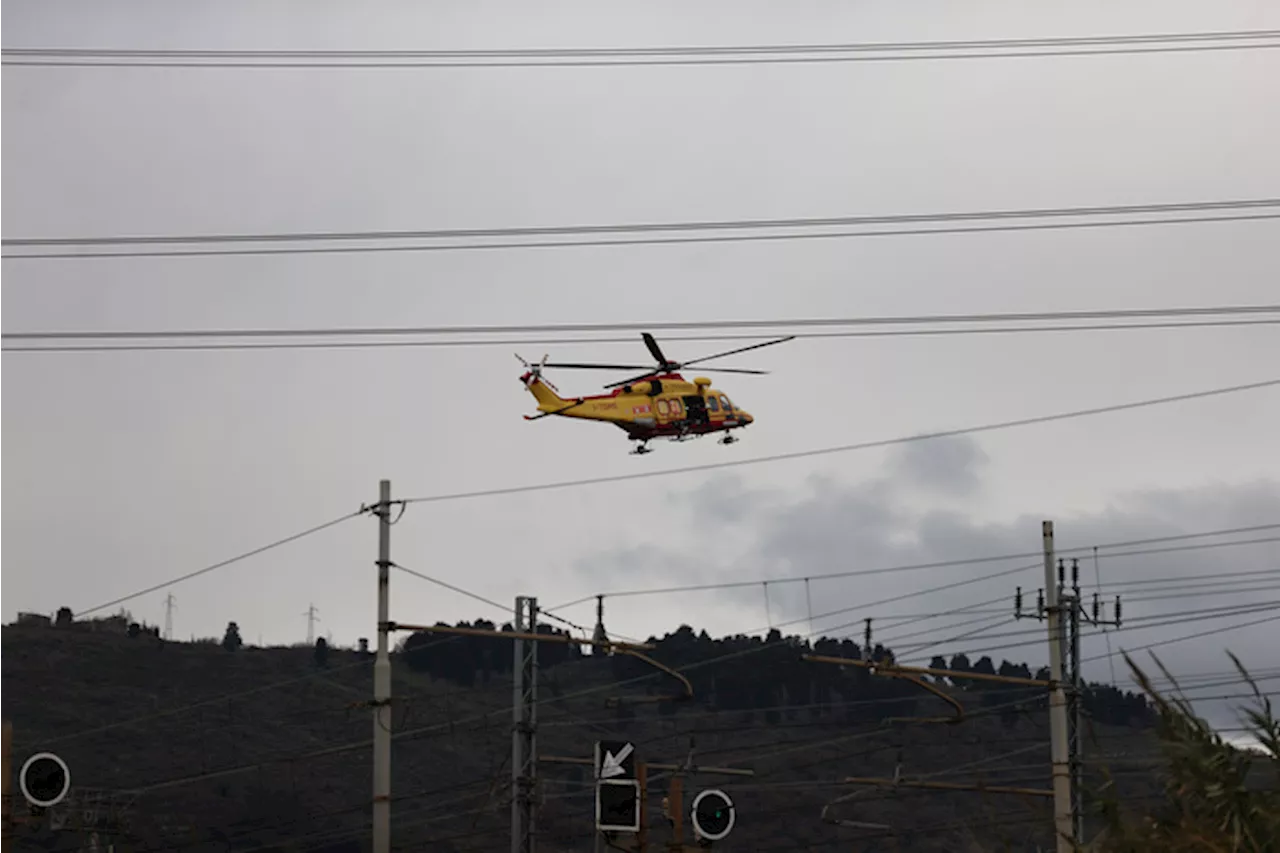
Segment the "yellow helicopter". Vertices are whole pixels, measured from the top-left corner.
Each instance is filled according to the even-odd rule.
[[[520,380],[537,401],[539,414],[525,416],[526,421],[555,416],[610,423],[622,429],[637,445],[631,452],[636,455],[652,452],[647,443],[654,438],[682,441],[714,433],[724,433],[719,443],[727,445],[739,440],[731,432],[754,423],[753,416],[733,403],[724,392],[711,387],[711,380],[701,375],[688,382],[676,371],[699,363],[792,340],[794,335],[682,362],[667,360],[651,333],[643,332],[642,339],[657,363],[656,367],[632,365],[585,363],[549,363],[545,354],[541,363],[531,364],[517,354],[526,369]],[[603,386],[611,393],[565,399],[541,374],[545,369],[644,370],[640,375]],[[768,371],[734,368],[709,368],[713,371],[760,375]]]

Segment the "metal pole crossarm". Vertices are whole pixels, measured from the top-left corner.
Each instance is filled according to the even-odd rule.
[[[958,791],[966,791],[1036,796],[1050,798],[1054,796],[1054,792],[1049,790],[1000,785],[991,785],[980,782],[972,783],[957,783],[921,780],[915,781],[906,781],[887,778],[865,777],[847,777],[841,781],[846,784],[858,784],[891,787],[906,787]]]
[[[802,654],[802,660],[810,662],[862,667],[881,674],[892,675],[897,673],[971,679],[1029,686],[1052,688],[1056,685],[1052,680],[1044,680],[994,674],[968,672],[922,667],[905,666],[894,664],[888,665],[854,659],[821,655]]]
[[[519,639],[575,645],[584,645],[624,650],[652,650],[657,647],[653,644],[635,644],[616,641],[599,641],[582,639],[562,634],[546,634],[524,631],[503,631],[484,629],[443,626],[418,625],[395,622],[387,622],[387,630],[392,631],[427,632],[432,633],[487,637],[508,640]]]
[[[646,767],[651,770],[675,771],[682,770],[687,770],[694,773],[733,776],[755,777],[755,771],[750,769],[695,765],[687,768],[684,764],[649,762],[645,762]],[[539,761],[549,763],[583,765],[594,765],[594,759],[551,755],[539,756]]]

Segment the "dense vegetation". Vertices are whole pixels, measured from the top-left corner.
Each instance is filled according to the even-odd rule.
[[[846,722],[861,722],[886,717],[936,714],[938,701],[907,682],[873,677],[867,671],[803,662],[802,654],[861,659],[862,647],[851,639],[822,638],[812,643],[798,636],[784,636],[775,628],[764,637],[737,635],[716,639],[683,625],[676,632],[646,640],[657,647],[646,655],[665,666],[680,670],[692,683],[697,704],[727,711],[759,711],[767,724],[796,719],[803,710],[812,717],[839,713]],[[494,673],[508,675],[512,667],[513,644],[508,640],[465,636],[447,638],[423,632],[410,635],[400,647],[409,666],[432,677],[465,687],[489,683]],[[1146,725],[1154,720],[1152,709],[1140,693],[1122,691],[1110,685],[1088,684],[1084,707],[1092,719],[1115,725]],[[1002,706],[1005,723],[1012,725],[1020,713],[1043,706],[1045,700],[1034,691],[1015,685],[959,679],[950,687],[972,697],[968,702],[976,707]],[[648,697],[671,696],[670,700],[658,702],[659,713],[673,713],[684,691],[676,679],[658,677],[653,666],[638,657],[620,654],[610,657],[610,672],[618,682],[639,682]],[[962,652],[951,657],[935,656],[930,667],[1048,680],[1046,667],[1033,673],[1025,663],[1002,661],[998,666],[986,655],[973,662]],[[544,673],[583,657],[578,646],[548,643],[539,648],[539,664]],[[510,622],[499,627],[486,620],[456,623],[454,627],[512,631]],[[869,654],[873,661],[893,660],[893,651],[876,643]],[[568,633],[543,624],[537,633],[568,637]],[[1025,703],[1007,707],[1019,697],[1028,697]],[[627,705],[619,705],[619,714],[626,719]]]

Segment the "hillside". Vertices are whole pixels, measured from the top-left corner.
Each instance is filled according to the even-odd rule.
[[[41,626],[3,628],[3,714],[14,726],[14,767],[37,750],[55,750],[72,768],[77,802],[47,815],[63,829],[22,827],[14,850],[79,850],[86,820],[108,831],[117,851],[359,851],[368,848],[372,718],[364,703],[372,694],[371,656],[334,648],[321,669],[311,648],[225,649],[214,643],[163,643],[153,636]],[[947,716],[949,706],[908,684],[798,661],[800,649],[775,637],[711,639],[685,629],[661,641],[653,658],[689,669],[696,695],[686,702],[657,701],[677,684],[661,674],[618,689],[611,684],[657,672],[631,657],[591,658],[544,644],[538,740],[540,755],[590,758],[595,739],[621,737],[635,742],[642,761],[679,761],[693,746],[698,764],[753,768],[754,779],[700,776],[685,780],[685,791],[717,786],[732,793],[740,811],[736,830],[715,848],[730,851],[850,849],[927,851],[1025,848],[1047,839],[1047,801],[1019,796],[873,788],[837,809],[841,818],[893,826],[893,833],[844,828],[819,821],[824,802],[856,789],[829,783],[853,775],[915,777],[1048,787],[1049,747],[1043,700],[1007,690],[946,689],[962,700],[969,718],[960,724],[883,722],[885,716]],[[509,830],[510,642],[413,637],[394,658],[393,836],[395,849],[453,851],[505,850]],[[1156,788],[1141,759],[1151,754],[1153,741],[1141,699],[1115,691],[1095,693],[1092,758],[1117,757],[1116,778],[1125,798],[1149,796]],[[593,806],[589,766],[541,764],[540,851],[591,851]],[[655,774],[650,797],[650,839],[666,839],[659,803],[668,780]],[[1127,716],[1131,726],[1101,721]],[[814,648],[832,654],[831,640]]]

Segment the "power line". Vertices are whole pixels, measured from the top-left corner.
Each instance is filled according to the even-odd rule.
[[[775,320],[725,320],[487,325],[370,327],[172,329],[166,330],[100,330],[7,332],[0,335],[3,340],[118,340],[141,339],[337,337],[375,337],[563,333],[660,332],[678,330],[759,329],[773,333],[798,329],[867,326],[939,325],[1008,322],[1042,322],[1262,314],[1280,314],[1280,304],[1131,309],[1102,309],[1063,311],[843,317],[839,318],[799,318]],[[635,343],[635,338],[618,338],[620,342]],[[587,338],[581,342],[596,342],[600,339]]]
[[[601,594],[608,598],[614,598],[756,587],[766,583],[773,585],[819,580],[826,580],[967,566],[985,563],[1027,559],[1034,557],[1034,552],[1015,553],[864,569],[845,570],[804,576],[787,576],[740,581],[712,582],[702,584],[615,591]],[[1253,539],[1183,545],[1165,548],[1142,549],[1108,554],[1108,558],[1116,558],[1267,543],[1280,541],[1280,535]],[[1180,534],[1149,541],[1175,541],[1256,530],[1280,528],[1278,523],[1253,527],[1196,534]],[[1128,547],[1138,542],[1127,542],[1093,546],[1105,550]],[[1057,549],[1060,555],[1083,552],[1087,548]],[[775,623],[774,627],[805,621],[809,616],[786,623]],[[820,619],[842,611],[834,611],[811,618]],[[595,595],[581,599],[573,604],[594,600]]]
[[[42,47],[5,49],[3,64],[16,66],[109,67],[179,67],[310,68],[343,67],[389,68],[402,67],[521,67],[532,67],[811,63],[932,60],[1156,53],[1262,49],[1280,45],[1259,42],[1280,36],[1277,30],[1236,31],[1006,39],[826,44],[773,44],[730,46],[675,46],[636,48],[560,48],[485,50],[248,50],[65,48]]]
[[[133,593],[81,611],[75,614],[78,618],[102,610],[166,588],[196,577],[206,574],[317,533],[356,517],[365,513],[365,508],[332,520],[227,559],[149,587]]]
[[[579,338],[575,339],[465,340],[431,341],[370,341],[172,344],[62,345],[2,346],[1,351],[22,353],[129,352],[170,351],[328,350],[497,346],[531,346],[581,344],[635,344],[633,338]],[[1278,319],[1267,319],[1141,323],[1122,324],[1118,323],[1040,326],[874,330],[793,334],[794,338],[817,339],[941,336],[1010,333],[1025,333],[1198,328],[1218,328],[1230,326],[1259,326],[1280,324]],[[739,335],[665,337],[664,342],[683,341],[756,340],[759,336]]]
[[[658,470],[500,488],[440,494],[406,499],[405,504],[442,502],[579,487],[726,469],[766,463],[878,448],[933,439],[1000,430],[1043,423],[1084,417],[1263,388],[1280,384],[1280,378],[1264,381],[1119,404],[1091,408],[899,437],[802,451]]]
[[[41,252],[3,255],[3,259],[88,259],[230,255],[309,254],[569,247],[789,240],[989,232],[1279,219],[1280,212],[1151,218],[906,229],[737,234],[704,237],[692,236],[608,238],[567,240],[526,238],[567,237],[589,238],[593,235],[640,235],[659,232],[690,233],[799,228],[858,227],[995,220],[1007,220],[1266,209],[1280,206],[1280,198],[1241,199],[1243,200],[889,215],[621,224],[347,232],[319,232],[164,235],[49,238],[45,237],[0,239],[0,245],[18,248],[51,248],[195,245],[224,246],[245,243],[351,242],[385,240],[508,239],[502,242],[377,245],[306,246],[241,249],[234,248],[135,250],[83,252]]]

